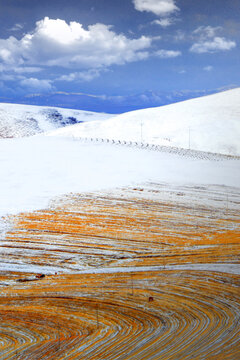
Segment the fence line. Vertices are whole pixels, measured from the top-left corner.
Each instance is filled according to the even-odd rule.
[[[124,146],[134,148],[145,149],[151,151],[155,151],[168,153],[175,154],[182,156],[186,156],[188,157],[206,160],[213,160],[217,161],[224,160],[240,160],[240,156],[228,155],[208,152],[190,149],[181,148],[161,145],[152,144],[144,142],[129,141],[104,138],[73,137],[75,140],[79,141],[97,143],[102,143],[111,144],[117,146]]]

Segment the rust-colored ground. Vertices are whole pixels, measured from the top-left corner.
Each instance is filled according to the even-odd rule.
[[[239,252],[240,248],[239,205],[240,195],[236,189],[216,187],[176,187],[167,188],[163,185],[147,184],[141,188],[126,189],[105,193],[67,196],[56,201],[49,209],[15,216],[11,219],[13,226],[8,232],[0,253],[2,262],[14,264],[11,272],[0,272],[0,359],[139,359],[193,359],[236,360],[240,359],[239,333],[240,329],[240,299]],[[37,271],[48,274],[45,278],[37,279],[33,273]],[[79,273],[86,268],[89,273]],[[218,271],[211,271],[215,265]]]

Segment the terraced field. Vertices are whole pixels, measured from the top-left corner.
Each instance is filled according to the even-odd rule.
[[[218,186],[182,186],[148,183],[140,187],[90,194],[72,194],[55,200],[48,209],[14,216],[10,219],[11,227],[3,240],[0,255],[1,264],[0,283],[0,359],[145,359],[227,359],[238,360],[240,356],[239,332],[240,328],[240,274],[239,257],[240,241],[239,212],[240,194],[238,189]],[[35,275],[44,274],[44,278]]]

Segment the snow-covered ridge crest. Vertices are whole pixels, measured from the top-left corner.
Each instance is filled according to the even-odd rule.
[[[0,138],[10,138],[30,136],[35,134],[52,130],[69,125],[95,120],[104,120],[114,116],[109,114],[91,112],[78,110],[66,109],[55,107],[38,106],[14,104],[0,103]]]
[[[151,108],[129,112],[116,116],[105,121],[94,121],[90,123],[78,124],[54,131],[50,135],[56,136],[77,137],[87,137],[131,141],[144,142],[152,144],[185,148],[190,148],[196,150],[233,155],[240,155],[240,88],[227,91],[161,107]]]

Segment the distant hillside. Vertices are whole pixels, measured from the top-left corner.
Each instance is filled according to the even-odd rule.
[[[0,103],[0,138],[6,138],[30,136],[39,133],[52,130],[69,125],[95,120],[105,120],[114,115],[77,110],[48,107],[26,105],[12,104]]]
[[[190,147],[192,149],[220,153],[238,155],[240,154],[240,88],[235,89],[182,102],[161,107],[143,109],[122,114],[115,117],[104,122],[98,121],[79,125],[71,126],[65,129],[60,129],[53,133],[53,135],[64,136],[87,137],[94,137],[133,141],[142,141],[156,144],[186,148]]]

